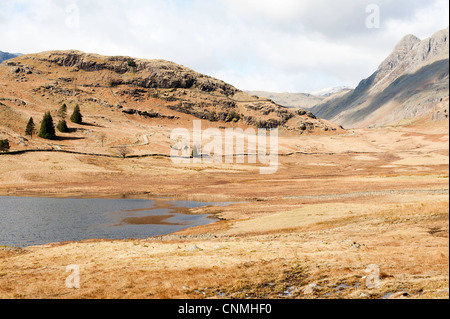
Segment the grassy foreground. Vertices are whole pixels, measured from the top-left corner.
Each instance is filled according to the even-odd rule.
[[[449,273],[448,128],[447,133],[416,130],[357,131],[355,135],[336,137],[304,138],[302,147],[312,152],[280,157],[281,167],[275,175],[258,175],[258,168],[250,165],[175,165],[165,158],[115,159],[57,153],[38,153],[0,157],[0,165],[7,170],[0,177],[0,195],[87,196],[116,196],[120,194],[142,198],[164,196],[195,200],[244,202],[226,207],[208,207],[191,211],[191,213],[209,213],[221,218],[219,222],[156,238],[114,241],[95,239],[82,242],[59,243],[21,249],[6,247],[0,248],[0,298],[343,298],[448,298]],[[67,277],[66,266],[76,264],[80,270],[80,289],[68,289],[65,284]],[[301,142],[287,138],[282,140],[284,147]],[[369,281],[376,274],[380,285],[372,287]],[[371,271],[374,264],[380,273]]]

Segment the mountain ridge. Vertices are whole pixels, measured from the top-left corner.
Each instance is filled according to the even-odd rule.
[[[249,94],[264,98],[268,98],[281,105],[286,107],[293,108],[311,109],[313,107],[321,103],[334,96],[336,96],[344,92],[351,90],[351,88],[346,86],[339,86],[337,87],[326,88],[318,91],[306,93],[298,93],[288,92],[280,93],[276,92],[260,91],[245,91]]]
[[[310,92],[309,93],[309,94],[319,96],[327,97],[327,98],[340,93],[344,91],[348,91],[352,89],[351,87],[347,86],[335,86],[337,87],[333,87],[325,88],[321,90]]]
[[[348,127],[363,127],[384,125],[410,118],[420,117],[431,111],[439,100],[448,96],[448,52],[448,38],[449,28],[437,32],[429,38],[421,40],[412,35],[404,36],[396,46],[390,55],[383,61],[375,72],[368,78],[361,81],[356,89],[351,91],[343,96],[327,101],[312,108],[311,111],[318,116]]]
[[[325,97],[320,96],[316,96],[308,93],[292,93],[288,92],[282,93],[263,91],[246,91],[246,93],[262,98],[266,98],[272,100],[278,104],[286,107],[293,108],[301,108],[308,109],[312,107],[325,100]]]

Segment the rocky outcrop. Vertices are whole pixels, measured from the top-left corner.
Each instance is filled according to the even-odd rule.
[[[54,51],[46,54],[41,60],[47,62],[63,67],[73,68],[77,72],[81,70],[87,72],[105,71],[110,71],[118,76],[110,79],[108,85],[116,86],[121,85],[130,85],[148,89],[149,88],[161,89],[178,88],[190,89],[195,88],[205,92],[209,92],[218,91],[228,96],[233,95],[237,90],[224,82],[198,73],[184,67],[168,61],[158,60],[151,60],[133,59],[129,57],[103,57],[93,54],[88,54],[77,51],[66,51],[58,52]],[[131,71],[136,75],[132,77],[119,77]],[[133,60],[136,66],[132,68],[129,64],[129,60]]]
[[[123,110],[122,108],[122,113],[129,114],[127,115],[132,115],[136,114],[144,117],[151,118],[171,119],[177,119],[178,117],[170,115],[163,115],[157,112],[151,110],[147,111],[142,111],[130,108],[124,108]]]
[[[437,122],[444,122],[444,121],[448,123],[450,114],[449,111],[449,99],[448,97],[445,99],[441,99],[439,104],[431,114],[432,121]]]
[[[433,113],[432,118],[433,121],[441,122],[444,121],[448,121],[449,119],[449,110],[448,105],[447,107],[437,111]]]
[[[60,95],[68,97],[73,96],[73,97],[78,96],[81,94],[75,90],[61,87],[56,83],[57,84],[50,84],[40,87],[33,89],[34,92],[44,94],[56,95]]]

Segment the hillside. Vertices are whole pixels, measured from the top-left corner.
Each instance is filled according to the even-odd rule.
[[[312,112],[318,116],[348,127],[365,127],[391,124],[405,120],[423,117],[434,109],[436,104],[448,96],[449,84],[449,49],[448,45],[449,28],[434,34],[431,38],[421,40],[412,35],[405,36],[398,44],[390,55],[382,62],[377,71],[368,78],[360,82],[358,87],[344,95],[327,101],[313,108]]]
[[[109,57],[75,51],[52,51],[18,57],[0,64],[0,138],[8,138],[15,148],[38,147],[53,147],[87,149],[103,145],[114,148],[123,145],[136,145],[148,142],[146,137],[151,131],[154,150],[168,150],[171,142],[162,128],[169,129],[179,127],[192,128],[192,120],[202,119],[206,125],[219,128],[232,127],[278,128],[290,134],[331,134],[343,131],[337,125],[318,119],[308,111],[288,109],[266,99],[251,96],[220,80],[201,74],[172,62],[157,60],[134,59],[127,57]],[[37,127],[47,109],[57,121],[57,112],[63,103],[67,105],[69,116],[76,104],[80,105],[85,122],[83,126],[70,123],[71,134],[59,134],[58,143],[37,138],[31,140],[23,135],[28,119],[33,117]],[[138,146],[133,151],[140,151]]]

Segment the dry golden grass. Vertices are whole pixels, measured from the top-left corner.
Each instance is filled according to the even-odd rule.
[[[0,194],[9,195],[130,197],[149,198],[164,196],[190,200],[243,202],[226,207],[203,207],[189,212],[213,214],[221,220],[216,223],[185,230],[174,235],[155,239],[114,241],[94,240],[20,249],[0,248],[0,298],[328,298],[448,298],[449,272],[449,233],[448,168],[445,159],[448,155],[448,145],[441,136],[434,139],[423,132],[403,136],[406,130],[397,131],[359,131],[354,135],[335,137],[305,137],[300,140],[287,136],[280,139],[286,150],[296,144],[317,150],[318,154],[299,154],[281,157],[279,172],[269,176],[258,175],[257,167],[249,165],[220,165],[174,166],[168,158],[114,159],[55,153],[26,154],[15,156],[0,156],[0,164],[6,173],[0,176]],[[72,264],[80,265],[81,289],[65,288],[66,267]],[[380,286],[377,290],[366,287],[367,266],[377,264],[381,271]],[[371,153],[362,155],[345,151],[352,147]],[[439,162],[433,164],[427,155],[440,153]],[[309,293],[304,293],[309,284],[318,285]],[[414,160],[407,163],[398,163],[412,155]]]
[[[417,204],[407,204],[365,215],[364,219],[348,219],[335,223],[316,223],[312,218],[310,227],[256,234],[249,233],[231,237],[223,236],[209,240],[188,239],[180,240],[89,241],[44,247],[33,247],[22,250],[0,250],[0,297],[6,298],[248,298],[380,298],[389,293],[402,292],[412,298],[435,298],[449,296],[445,289],[448,285],[448,202],[435,203],[431,201]],[[64,284],[66,276],[65,267],[73,263],[81,265],[81,290],[67,289]],[[377,264],[381,270],[381,287],[377,289],[367,289],[364,277],[369,264]],[[310,284],[318,285],[313,294],[305,294],[304,289]]]

